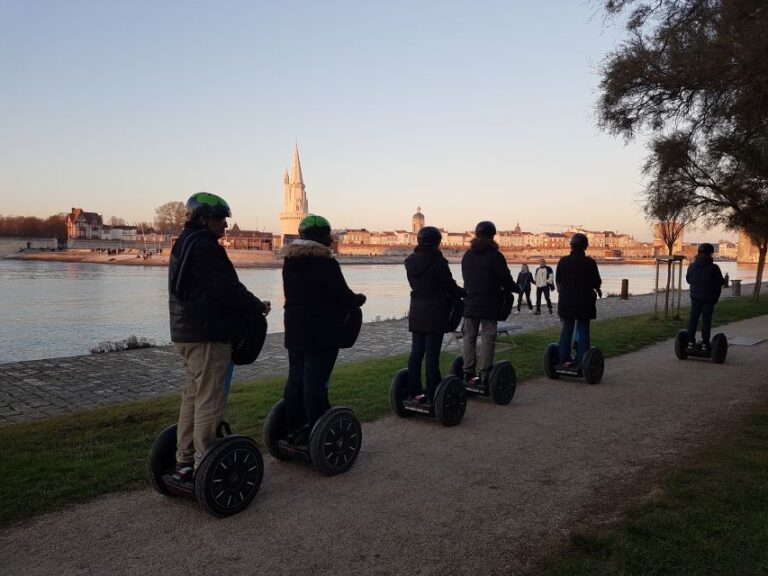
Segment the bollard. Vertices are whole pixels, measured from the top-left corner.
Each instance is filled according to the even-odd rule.
[[[736,296],[741,296],[741,280],[739,279],[734,279],[730,281],[730,282],[732,286],[732,291],[731,295],[735,297]]]
[[[627,300],[629,295],[628,288],[629,279],[622,279],[621,284],[621,291],[620,298],[623,300]]]

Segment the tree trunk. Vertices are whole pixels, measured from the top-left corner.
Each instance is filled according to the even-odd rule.
[[[669,306],[670,294],[671,272],[672,268],[671,267],[672,261],[668,259],[667,266],[667,277],[666,284],[665,305],[664,316],[665,320],[669,318]]]
[[[766,253],[768,250],[768,242],[761,242],[759,245],[759,256],[755,283],[751,301],[754,303],[758,303],[760,293],[764,268],[766,257]]]

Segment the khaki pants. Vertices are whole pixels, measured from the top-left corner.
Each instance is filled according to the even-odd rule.
[[[482,374],[488,375],[493,366],[495,347],[495,341],[497,334],[497,321],[488,319],[477,319],[465,317],[463,321],[463,350],[464,370],[465,374],[474,374],[477,370]],[[477,346],[478,333],[480,337],[480,345]]]
[[[186,379],[186,383],[182,394],[177,433],[177,443],[176,462],[181,463],[190,463],[194,461],[194,468],[198,467],[206,450],[216,442],[218,427],[223,418],[226,402],[231,360],[231,343],[201,342],[199,343],[176,343],[176,348],[184,360]]]

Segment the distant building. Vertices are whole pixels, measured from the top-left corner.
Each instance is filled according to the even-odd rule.
[[[137,229],[135,226],[117,225],[113,226],[107,225],[103,225],[101,229],[101,239],[105,240],[128,241],[135,241],[137,238]]]
[[[421,206],[417,207],[417,212],[413,215],[412,220],[412,231],[415,236],[424,226],[425,224],[425,218],[421,211]]]
[[[285,241],[285,235],[298,235],[298,230],[299,224],[304,217],[308,215],[308,202],[305,189],[299,156],[298,145],[296,144],[294,152],[292,167],[290,176],[286,168],[284,175],[284,211],[279,215],[280,221],[281,235]]]
[[[94,212],[86,212],[79,208],[73,208],[66,218],[67,232],[68,239],[102,239],[102,235],[103,221],[102,216]]]
[[[225,230],[225,235],[220,242],[227,248],[241,250],[260,250],[271,251],[274,247],[274,235],[270,232],[261,232],[257,231],[241,230],[236,222],[232,228]]]

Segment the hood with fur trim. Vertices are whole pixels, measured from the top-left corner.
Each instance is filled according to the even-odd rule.
[[[479,253],[494,251],[499,251],[499,246],[493,239],[480,237],[477,237],[471,240],[470,249]]]
[[[315,241],[302,239],[298,239],[282,248],[280,254],[286,258],[314,257],[329,258],[333,258],[333,252],[331,248]]]

